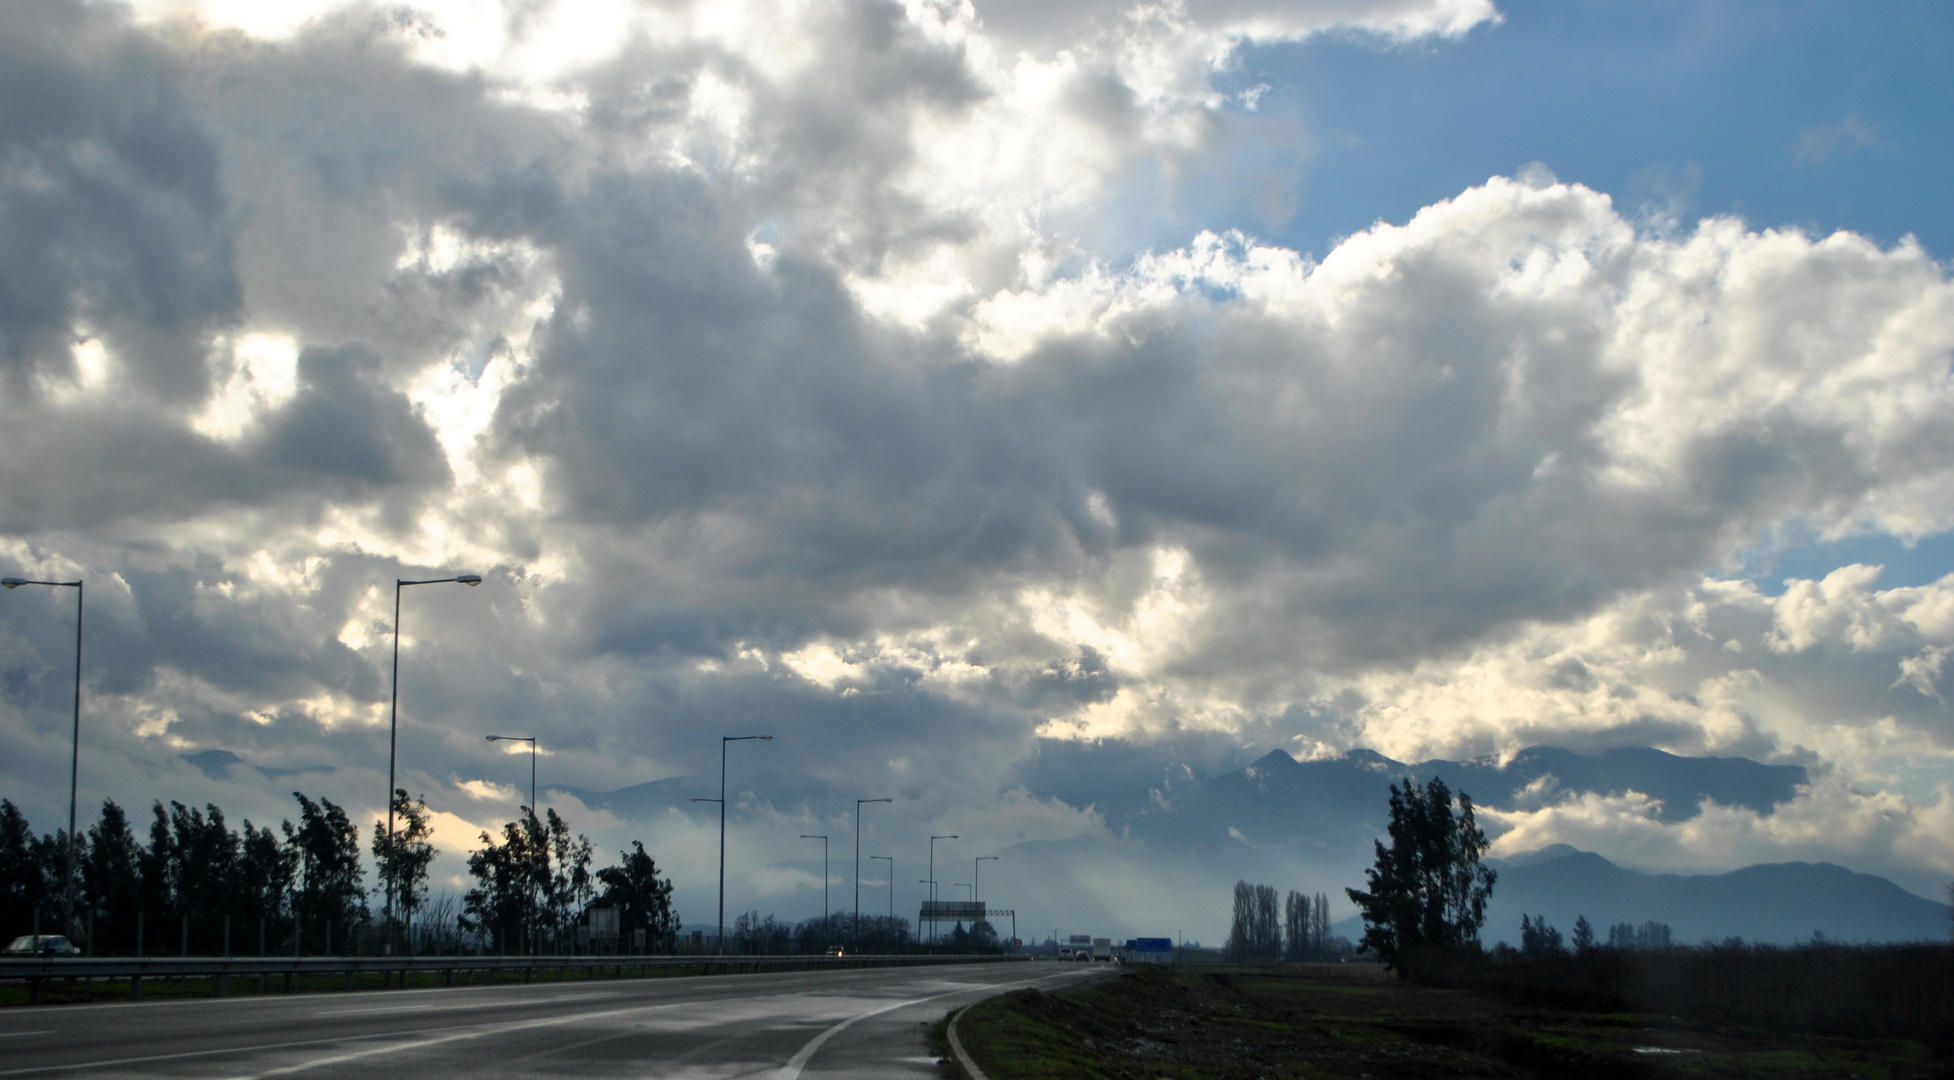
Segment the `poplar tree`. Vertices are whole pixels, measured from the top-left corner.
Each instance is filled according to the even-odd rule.
[[[1470,796],[1460,793],[1455,814],[1453,795],[1443,781],[1434,777],[1423,790],[1409,779],[1390,787],[1389,847],[1375,842],[1376,864],[1366,872],[1368,890],[1345,890],[1360,910],[1366,927],[1362,943],[1405,978],[1422,955],[1476,943],[1497,874],[1479,861],[1490,843],[1476,824]]]

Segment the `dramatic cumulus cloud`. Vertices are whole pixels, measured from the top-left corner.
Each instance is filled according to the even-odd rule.
[[[540,734],[545,782],[593,792],[713,770],[714,735],[768,729],[778,742],[737,747],[737,807],[757,860],[734,876],[755,904],[818,893],[799,832],[851,830],[855,797],[902,799],[869,833],[909,859],[919,829],[939,823],[975,847],[1103,835],[1096,813],[1025,789],[1038,739],[1202,740],[1315,754],[1365,744],[1401,757],[1636,743],[1810,762],[1825,779],[1791,811],[1702,814],[1682,833],[1630,799],[1572,802],[1501,819],[1514,842],[1572,839],[1652,865],[1710,866],[1811,850],[1878,850],[1877,866],[1945,870],[1950,804],[1922,770],[1954,749],[1943,666],[1954,637],[1954,584],[1884,591],[1864,566],[1768,595],[1728,576],[1738,554],[1785,534],[1928,536],[1954,528],[1954,286],[1921,249],[1718,220],[1651,235],[1599,193],[1530,168],[1346,239],[1320,259],[1195,226],[1173,247],[1136,248],[1130,223],[1222,157],[1254,115],[1213,87],[1238,46],[1335,30],[1396,40],[1456,37],[1498,15],[1465,0],[1159,5],[677,3],[631,7],[109,6],[28,0],[0,12],[0,559],[34,575],[87,576],[91,640],[83,797],[206,799],[263,818],[297,785],[373,814],[382,807],[394,580],[480,570],[483,587],[421,586],[404,597],[401,758],[406,786],[429,793],[451,850],[525,796],[526,768],[483,734]],[[43,811],[61,802],[64,596],[6,594],[0,739],[10,797]],[[659,856],[701,881],[714,853],[706,820],[675,809],[657,819]],[[638,827],[562,792],[550,797],[613,847]],[[177,755],[212,747],[298,775],[198,770]],[[1808,844],[1836,817],[1856,831]]]

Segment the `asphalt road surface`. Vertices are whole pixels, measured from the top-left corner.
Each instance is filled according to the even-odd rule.
[[[414,1078],[618,1077],[794,1080],[830,1078],[941,1077],[926,1041],[926,1028],[949,1010],[1020,985],[1049,988],[1104,972],[1106,964],[1008,963],[296,995],[119,1004],[11,1008],[0,1013],[0,1078],[37,1076],[231,1078],[301,1077],[305,1080],[383,1075]]]

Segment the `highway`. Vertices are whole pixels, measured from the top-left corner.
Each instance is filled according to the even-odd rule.
[[[952,1009],[1020,985],[1050,989],[1105,972],[1106,965],[1007,963],[359,992],[67,1006],[18,1007],[0,1011],[0,1077],[170,1077],[235,1080],[292,1076],[307,1079],[382,1075],[479,1080],[524,1077],[760,1078],[771,1079],[942,1077],[926,1043],[926,1027]]]

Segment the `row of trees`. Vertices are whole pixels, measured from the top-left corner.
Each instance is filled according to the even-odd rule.
[[[1671,928],[1667,924],[1651,920],[1638,925],[1624,922],[1610,926],[1605,945],[1598,940],[1592,926],[1584,915],[1577,916],[1570,940],[1564,941],[1561,932],[1547,922],[1544,916],[1530,916],[1522,915],[1520,953],[1530,956],[1561,955],[1570,945],[1575,953],[1585,953],[1602,947],[1618,950],[1640,949],[1645,950],[1669,948],[1673,945]],[[1823,935],[1818,935],[1817,940],[1823,942]]]
[[[1225,952],[1230,959],[1240,960],[1281,958],[1299,961],[1332,959],[1350,952],[1350,943],[1330,934],[1329,898],[1320,892],[1311,896],[1292,890],[1287,893],[1278,920],[1277,893],[1272,886],[1237,881],[1234,893],[1234,911]]]
[[[70,846],[65,830],[37,836],[12,801],[0,800],[0,934],[65,931],[99,954],[234,951],[350,952],[392,943],[413,948],[494,948],[506,951],[559,951],[577,944],[576,929],[591,908],[615,908],[624,946],[635,946],[637,930],[645,930],[647,948],[670,951],[680,926],[670,902],[672,885],[639,842],[618,863],[592,872],[592,845],[552,810],[540,821],[529,807],[467,860],[476,883],[458,908],[449,896],[429,901],[427,872],[437,855],[426,803],[395,790],[393,837],[376,821],[371,839],[377,898],[369,898],[358,829],[341,806],[295,792],[299,822],[232,830],[219,808],[155,803],[146,843],[138,838],[121,806],[105,800],[100,820]],[[373,918],[391,889],[393,926]]]
[[[100,819],[70,846],[65,830],[37,837],[12,801],[0,800],[0,923],[6,934],[24,933],[37,925],[52,933],[59,927],[89,943],[94,952],[125,953],[142,951],[255,951],[259,940],[288,947],[296,933],[316,952],[330,939],[343,948],[368,917],[356,828],[338,805],[297,794],[301,823],[259,827],[246,820],[241,831],[233,830],[214,804],[198,810],[176,802],[153,805],[147,844],[138,839],[124,810],[112,800],[105,801]]]
[[[796,923],[783,922],[770,913],[762,917],[757,910],[738,915],[728,933],[727,952],[743,955],[823,954],[836,947],[867,953],[899,953],[911,950],[917,943],[907,919],[884,916],[861,916],[859,922],[849,914],[837,913]],[[999,946],[997,935],[988,922],[980,921],[967,931],[960,922],[949,938],[948,949],[959,951],[988,951]]]

